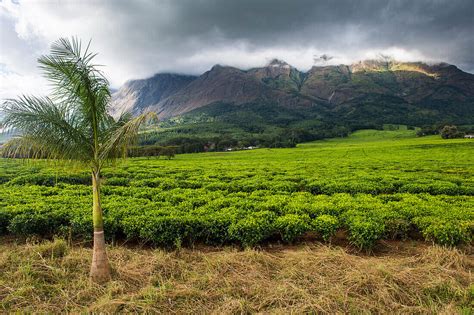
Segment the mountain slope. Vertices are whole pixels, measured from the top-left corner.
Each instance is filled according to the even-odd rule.
[[[217,121],[223,106],[229,108],[226,112],[226,117],[230,117],[228,112],[239,112],[242,105],[254,104],[259,110],[264,107],[283,112],[294,111],[291,115],[301,120],[310,119],[317,119],[321,122],[335,121],[355,123],[359,120],[373,124],[387,123],[422,124],[445,123],[474,124],[474,75],[462,71],[452,65],[442,63],[433,65],[416,62],[409,63],[390,61],[369,60],[349,65],[314,67],[306,72],[301,72],[283,61],[274,59],[264,67],[245,70],[217,65],[198,77],[167,74],[159,74],[149,79],[129,82],[112,96],[115,110],[130,110],[135,113],[150,110],[157,112],[162,119],[183,115],[206,114],[207,108]],[[221,109],[214,111],[215,106]],[[253,120],[250,115],[247,120]],[[271,116],[267,121],[273,121]]]
[[[273,59],[266,67],[258,68],[253,68],[248,71],[249,75],[253,76],[260,81],[266,85],[272,88],[278,89],[289,92],[299,92],[305,77],[305,73],[299,71],[285,62],[277,59]]]
[[[137,114],[180,90],[197,78],[194,76],[165,73],[157,74],[150,78],[146,79],[129,81],[116,92],[113,95],[114,112],[119,113],[125,111],[130,111],[135,114]]]
[[[246,103],[259,98],[265,98],[270,89],[253,78],[243,71],[235,68],[216,65],[211,69],[183,88],[167,98],[160,101],[150,107],[150,109],[158,113],[160,117],[166,118],[182,114],[203,106],[216,102],[225,100],[227,103],[238,104]]]

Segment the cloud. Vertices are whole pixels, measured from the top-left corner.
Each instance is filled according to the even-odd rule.
[[[333,57],[328,63],[350,63],[361,59],[372,58],[381,53],[403,60],[444,61],[455,64],[467,71],[474,72],[474,24],[472,16],[474,4],[471,0],[392,0],[342,0],[336,1],[288,0],[194,0],[82,1],[67,0],[21,1],[17,4],[8,0],[1,0],[0,5],[0,62],[14,74],[3,73],[0,83],[0,96],[12,96],[20,91],[29,92],[32,87],[45,86],[36,67],[36,58],[47,50],[50,43],[60,37],[78,36],[84,40],[92,39],[92,48],[99,53],[97,62],[106,65],[103,69],[115,88],[128,79],[146,77],[160,71],[166,71],[199,74],[218,63],[244,68],[259,66],[276,57],[284,60],[303,70],[310,68],[314,62],[314,56],[329,55]]]

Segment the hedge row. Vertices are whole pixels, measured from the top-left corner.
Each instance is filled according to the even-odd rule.
[[[267,177],[257,177],[238,179],[229,182],[218,179],[213,180],[205,179],[154,178],[137,176],[131,176],[127,174],[116,173],[106,177],[106,184],[113,186],[152,187],[160,187],[164,189],[183,188],[204,188],[208,190],[225,190],[231,192],[252,192],[258,190],[270,190],[276,192],[293,192],[306,191],[315,194],[331,195],[338,193],[346,193],[355,194],[360,193],[376,195],[380,194],[409,193],[415,194],[426,193],[433,195],[465,195],[474,196],[474,186],[438,180],[424,183],[403,182],[399,180],[395,181],[377,181],[369,180],[330,182],[324,181],[304,180],[300,178],[290,178],[280,179],[276,181]],[[54,186],[59,183],[88,185],[92,184],[89,172],[74,174],[61,174],[57,175],[45,174],[28,174],[18,176],[9,180],[5,179],[5,184],[10,186],[19,185],[31,185]]]
[[[271,239],[277,239],[291,243],[309,232],[314,233],[327,242],[340,229],[347,230],[351,243],[362,249],[370,249],[379,239],[407,239],[418,233],[426,239],[445,245],[453,245],[472,242],[474,227],[473,199],[468,196],[456,196],[420,194],[399,194],[374,196],[369,194],[355,194],[313,195],[306,192],[279,194],[269,190],[262,190],[249,193],[243,192],[211,191],[203,189],[180,188],[168,189],[145,187],[124,187],[104,186],[103,195],[106,234],[110,238],[123,238],[147,242],[160,246],[195,243],[216,244],[236,243],[245,246],[253,246]],[[33,186],[8,186],[0,192],[0,234],[27,235],[36,234],[46,236],[71,232],[75,237],[86,238],[91,236],[90,190],[88,186],[62,184],[55,187]]]

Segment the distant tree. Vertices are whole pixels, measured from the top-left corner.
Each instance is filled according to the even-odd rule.
[[[338,137],[347,137],[349,135],[349,131],[347,127],[342,126],[338,126],[334,128],[335,135]]]
[[[463,134],[462,133],[458,131],[457,127],[454,125],[447,125],[443,127],[440,132],[442,138],[445,139],[449,139],[462,137]]]
[[[172,146],[162,147],[161,154],[166,157],[165,158],[169,160],[173,158],[175,158],[174,157],[176,153],[176,148]]]
[[[434,126],[423,126],[421,129],[417,130],[416,135],[419,137],[423,136],[439,134],[439,126],[438,126],[432,125]]]
[[[219,141],[216,146],[218,150],[224,150],[232,147],[238,143],[233,139],[225,135]]]
[[[38,59],[41,68],[54,89],[52,97],[43,97],[23,96],[16,99],[7,100],[4,104],[4,116],[1,127],[17,130],[21,134],[5,144],[3,150],[7,156],[14,156],[23,151],[29,157],[38,157],[80,162],[88,166],[91,170],[93,199],[92,213],[94,234],[93,255],[90,273],[91,281],[102,283],[110,280],[110,268],[105,246],[104,229],[100,192],[101,180],[101,169],[106,162],[124,156],[130,144],[134,142],[140,125],[154,114],[145,114],[133,119],[127,113],[116,119],[109,115],[110,101],[110,94],[108,82],[92,61],[95,54],[88,52],[89,44],[84,51],[80,41],[74,37],[71,41],[63,38],[53,44],[49,55],[43,56]]]

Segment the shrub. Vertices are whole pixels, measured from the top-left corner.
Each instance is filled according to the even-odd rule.
[[[143,221],[139,222],[139,233],[140,237],[144,239],[153,243],[154,245],[169,246],[178,242],[183,239],[184,229],[182,225],[182,220],[180,217],[170,216],[165,216],[153,217],[149,216]]]
[[[129,186],[127,185],[131,182],[130,181],[128,178],[120,177],[110,177],[112,178],[107,178],[105,181],[105,185],[114,186]]]
[[[155,245],[169,247],[177,244],[188,243],[188,244],[194,242],[201,229],[198,218],[188,215],[181,216],[173,215],[169,215],[167,216],[155,216],[141,217],[139,221],[134,220],[134,229],[139,229],[139,234],[140,238],[149,241]],[[128,228],[125,228],[126,233],[130,233],[132,229]]]
[[[354,216],[348,220],[349,236],[351,243],[358,247],[360,249],[369,250],[375,245],[376,241],[380,239],[384,232],[384,224],[376,221],[372,219],[358,216]]]
[[[295,182],[287,181],[279,181],[275,183],[271,184],[273,185],[268,185],[270,186],[269,189],[276,192],[283,191],[294,192],[298,191],[299,187],[299,184]]]
[[[4,208],[0,208],[0,235],[3,235],[8,233],[8,224],[9,226],[11,220],[18,214],[11,209]]]
[[[50,174],[34,174],[22,175],[17,177],[13,179],[8,182],[9,185],[27,185],[25,184],[44,186],[54,186],[58,183],[62,183],[80,185],[91,185],[91,176],[88,174],[84,174],[79,174],[58,175]]]
[[[161,181],[160,179],[156,178],[146,178],[142,179],[136,180],[130,183],[136,187],[149,187],[153,188],[160,187]]]
[[[181,188],[197,189],[202,187],[203,184],[202,181],[190,180],[181,180],[183,181],[179,181],[178,186]]]
[[[446,125],[441,129],[440,134],[443,139],[447,139],[460,138],[465,134],[463,133],[458,131],[457,126],[453,125]]]
[[[429,185],[429,192],[435,195],[439,194],[454,195],[460,194],[461,190],[458,185],[455,184],[450,182],[444,182],[438,181]]]
[[[323,191],[324,187],[324,183],[320,181],[311,181],[313,182],[309,182],[306,186],[306,190],[313,194],[321,194]]]
[[[407,239],[411,227],[411,223],[406,219],[401,217],[389,217],[391,218],[387,218],[384,220],[385,230],[385,236],[391,239],[400,239],[404,240]]]
[[[329,241],[333,235],[337,232],[337,230],[339,227],[339,220],[335,217],[331,215],[325,214],[319,216],[312,221],[312,228],[319,234],[320,234],[324,241]]]
[[[245,247],[252,247],[266,239],[273,233],[273,223],[275,216],[274,212],[266,211],[252,213],[246,217],[230,225],[228,232],[231,239],[238,241]]]
[[[472,186],[460,186],[459,189],[459,194],[462,195],[474,196],[474,187]]]
[[[82,238],[86,240],[91,240],[92,236],[92,230],[91,228],[93,225],[91,212],[86,213],[76,212],[71,215],[70,226],[72,234],[76,237]]]
[[[50,186],[54,186],[56,182],[56,177],[51,175],[33,174],[28,174],[30,175],[25,175],[19,176],[9,181],[8,185],[24,185],[28,184],[33,185]]]
[[[136,241],[140,240],[140,232],[144,224],[144,223],[148,221],[148,216],[144,215],[136,215],[138,216],[133,216],[125,217],[122,222],[123,230],[124,233],[128,240],[131,240]]]
[[[229,215],[223,214],[210,214],[212,215],[200,216],[198,217],[199,223],[196,229],[196,238],[206,244],[215,245],[221,245],[231,240],[230,239],[228,233],[229,228],[232,223],[233,218]]]
[[[88,207],[80,209],[71,210],[69,214],[69,218],[68,229],[64,230],[62,234],[64,235],[70,231],[72,236],[80,238],[86,240],[91,240],[93,235],[93,228],[92,209]],[[123,219],[115,216],[117,215],[109,213],[108,208],[109,206],[103,208],[104,212],[104,226],[105,236],[107,240],[112,240],[119,236],[123,236]]]
[[[472,241],[474,216],[473,207],[474,183],[471,179],[472,172],[464,167],[471,159],[469,143],[461,141],[408,140],[406,148],[401,146],[402,139],[397,139],[394,146],[384,146],[382,150],[375,145],[366,147],[367,155],[361,154],[360,142],[338,148],[331,155],[332,142],[328,142],[327,152],[319,151],[319,144],[309,144],[309,151],[263,150],[226,155],[213,153],[197,156],[182,156],[178,161],[138,158],[104,169],[103,204],[106,239],[124,237],[163,246],[171,246],[199,241],[208,244],[236,243],[251,246],[277,235],[285,242],[294,241],[308,229],[319,233],[326,241],[341,227],[348,229],[352,243],[362,248],[370,248],[380,238],[408,238],[412,230],[420,231],[426,239],[447,245]],[[91,188],[82,184],[91,182],[90,175],[79,166],[75,169],[54,171],[45,163],[20,163],[14,160],[1,160],[5,164],[0,173],[0,221],[0,234],[45,235],[64,233],[80,239],[92,238]],[[456,160],[450,150],[456,150],[464,158]],[[280,155],[275,161],[272,155]]]
[[[169,179],[162,179],[160,184],[160,188],[163,190],[169,190],[174,189],[179,187],[177,182],[175,180]]]
[[[13,234],[25,236],[32,235],[51,236],[60,232],[62,226],[68,225],[69,221],[66,214],[61,212],[43,212],[21,213],[12,218],[7,229]]]
[[[291,243],[296,239],[306,233],[310,228],[310,223],[311,219],[308,215],[286,214],[286,215],[278,217],[275,221],[274,225],[276,230],[280,233],[282,240],[286,242]]]
[[[227,184],[229,183],[221,182],[214,182],[207,184],[203,187],[207,190],[212,191],[227,190],[229,185]]]
[[[430,188],[430,187],[424,184],[414,183],[410,183],[412,184],[405,184],[400,188],[400,192],[416,194],[417,193],[424,193],[429,192]]]
[[[79,174],[75,174],[63,175],[58,178],[58,182],[67,183],[65,184],[82,185],[91,185],[91,180],[92,182],[91,175],[88,173],[81,173]]]
[[[287,196],[276,195],[272,195],[274,196],[267,197],[265,201],[259,202],[257,206],[259,210],[264,211],[269,211],[273,212],[277,214],[280,214],[288,202],[288,200]]]
[[[447,246],[453,246],[462,243],[467,243],[471,242],[472,238],[472,230],[474,226],[472,222],[463,221],[459,222],[450,222],[443,220],[435,219],[421,231],[427,240],[431,240],[439,244]]]

